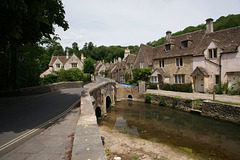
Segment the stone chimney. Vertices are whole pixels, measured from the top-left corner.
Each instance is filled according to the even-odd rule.
[[[69,57],[69,50],[67,48],[66,53],[66,59],[70,58]]]
[[[172,35],[171,34],[172,32],[171,31],[167,31],[166,34],[166,40],[169,41]]]
[[[118,62],[121,62],[121,57],[118,57]]]
[[[206,21],[206,33],[212,33],[213,31],[213,19],[212,18],[208,18]]]
[[[128,46],[125,50],[124,56],[124,60],[130,53],[130,49],[129,51]]]

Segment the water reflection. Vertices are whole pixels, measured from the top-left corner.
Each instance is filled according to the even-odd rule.
[[[218,121],[204,117],[168,108],[155,105],[148,104],[129,101],[125,101],[121,102],[118,102],[115,107],[111,108],[107,117],[102,120],[99,124],[107,126],[111,128],[137,136],[146,139],[154,140],[158,142],[162,142],[178,146],[191,148],[200,153],[208,154],[214,156],[220,157],[224,159],[232,159],[236,160],[240,159],[240,129],[239,125],[234,124],[225,122]]]

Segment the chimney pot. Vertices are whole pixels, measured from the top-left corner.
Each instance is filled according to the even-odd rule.
[[[212,33],[213,31],[213,19],[212,18],[208,18],[207,20],[206,18],[206,33]]]

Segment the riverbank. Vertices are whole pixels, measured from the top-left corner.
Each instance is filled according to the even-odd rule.
[[[105,126],[99,126],[101,136],[103,136],[105,140],[105,144],[104,146],[107,157],[108,160],[113,160],[115,156],[116,157],[121,157],[121,160],[180,160],[178,159],[185,160],[202,160],[206,159],[199,156],[200,155],[194,155],[196,154],[192,153],[192,149],[186,148],[182,148],[180,147],[178,148],[170,146],[164,144],[151,141],[128,135],[129,134],[119,132],[113,129],[111,129]]]

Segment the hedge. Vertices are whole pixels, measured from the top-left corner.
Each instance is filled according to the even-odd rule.
[[[191,93],[193,92],[192,83],[180,84],[170,84],[166,83],[165,85],[164,83],[163,90],[173,91],[182,92],[186,92]]]

